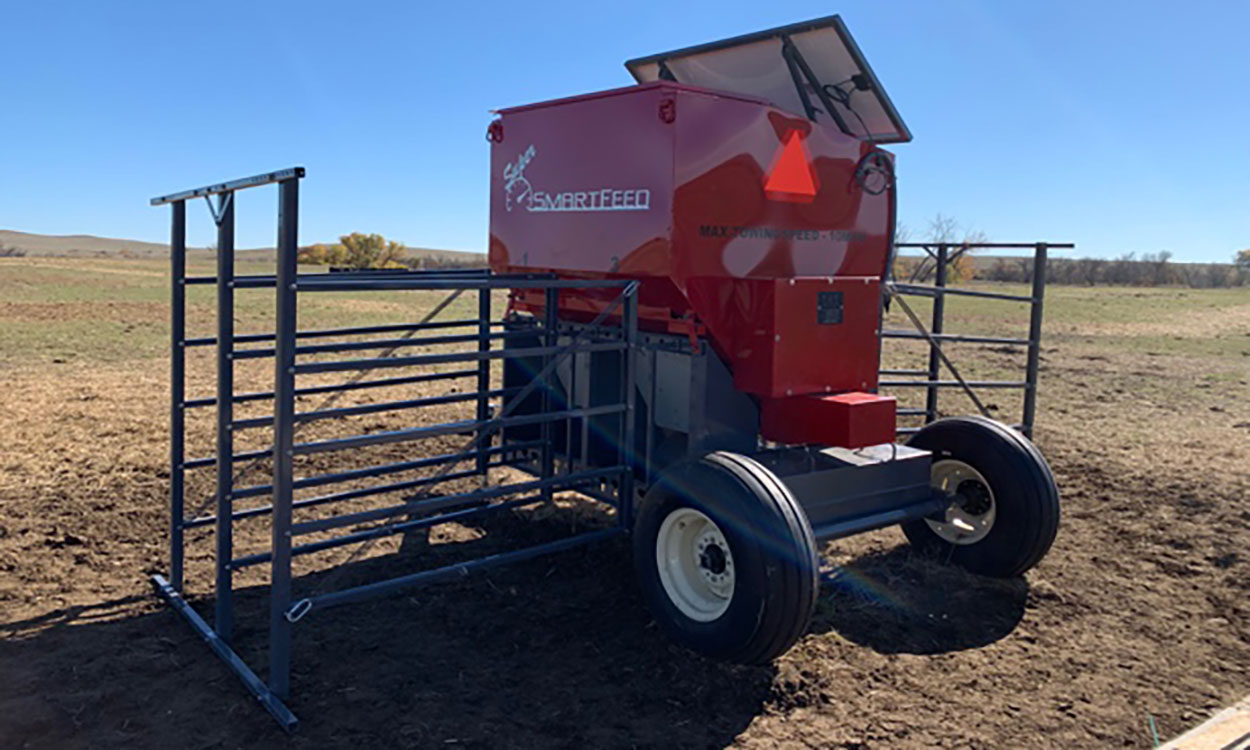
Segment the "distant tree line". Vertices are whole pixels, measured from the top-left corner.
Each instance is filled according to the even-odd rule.
[[[1183,286],[1194,288],[1224,288],[1250,285],[1250,249],[1238,254],[1233,264],[1213,263],[1172,263],[1170,252],[1147,253],[1139,256],[1129,253],[1114,259],[1082,258],[1078,259],[1050,258],[1047,264],[1047,283],[1072,285]],[[1031,258],[998,258],[986,269],[978,270],[974,277],[994,281],[1032,283],[1033,263]]]
[[[26,252],[17,246],[7,246],[0,242],[0,257],[22,257],[26,256]]]
[[[1183,286],[1194,288],[1220,288],[1250,286],[1250,247],[1234,253],[1233,263],[1172,263],[1172,253],[1165,251],[1137,255],[1131,252],[1114,259],[1083,258],[1075,259],[1050,257],[1047,264],[1047,283],[1072,285]],[[939,213],[929,221],[923,242],[928,243],[947,243],[958,255],[948,267],[947,278],[952,282],[973,279],[1031,284],[1033,275],[1033,258],[975,258],[970,251],[958,253],[960,245],[988,242],[985,233],[962,225],[954,219]],[[894,279],[931,282],[934,269],[933,260],[922,257],[897,257],[893,269]],[[911,231],[900,222],[896,224],[895,241],[901,243],[909,242]]]
[[[414,270],[429,270],[459,268],[483,268],[487,266],[487,258],[485,254],[466,257],[428,254],[409,257],[404,262],[407,267]]]

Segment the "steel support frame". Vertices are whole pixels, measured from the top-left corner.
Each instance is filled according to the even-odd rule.
[[[948,246],[943,243],[938,245],[935,257],[936,264],[934,285],[936,290],[933,301],[930,333],[936,336],[942,336],[944,328],[945,292],[947,276]],[[939,380],[941,363],[939,353],[935,346],[930,346],[927,369],[927,377],[930,384],[927,389],[925,406],[926,424],[935,421],[938,417],[939,390],[935,383]]]
[[[299,274],[297,264],[300,167],[153,199],[153,205],[171,205],[170,577],[152,576],[154,588],[187,622],[288,732],[299,722],[285,704],[291,693],[292,638],[295,623],[310,610],[358,601],[597,541],[628,529],[632,508],[634,455],[624,448],[619,465],[557,475],[553,467],[550,424],[607,413],[621,414],[621,444],[633,442],[637,306],[635,281],[573,281],[534,274],[494,276],[486,272]],[[529,505],[571,488],[600,498],[602,487],[615,487],[618,522],[614,527],[338,591],[320,592],[296,601],[291,567],[293,556],[361,542],[413,528]],[[295,479],[294,460],[301,453],[346,448],[379,440],[374,435],[299,445],[295,436],[302,418],[369,412],[352,408],[296,413],[296,396],[472,376],[477,392],[453,400],[473,402],[475,420],[436,427],[430,435],[468,428],[473,444],[459,453]],[[385,289],[473,290],[479,295],[477,319],[309,331],[298,330],[298,292]],[[491,389],[491,363],[510,354],[492,350],[491,341],[504,339],[490,318],[492,289],[529,288],[546,290],[550,311],[543,322],[543,368],[522,391]],[[555,411],[548,402],[545,415],[508,418],[511,407],[533,389],[553,381],[557,362],[575,352],[621,350],[622,401],[589,409]],[[355,516],[398,521],[293,547],[293,535],[316,526],[293,519],[296,508],[421,487],[480,474],[484,478],[482,490],[434,500],[410,499],[411,507],[429,509],[418,518],[391,511],[366,511]],[[298,347],[297,340],[453,327],[470,328],[474,335],[437,338],[437,343],[467,342],[476,348],[467,356],[382,357],[324,369],[297,365],[298,354],[373,348],[365,345]],[[271,278],[234,276],[234,192],[276,182],[278,189],[277,271]],[[267,677],[263,680],[241,659],[231,643],[234,621],[232,572],[239,567],[268,563],[270,578]],[[561,342],[557,333],[559,288],[593,287],[619,290],[616,302],[603,311],[596,324],[613,314],[618,333],[610,340]],[[215,532],[214,616],[211,626],[189,603],[184,593],[185,530],[211,526]],[[219,232],[216,276],[189,278],[185,269],[186,201],[217,196],[209,208]],[[470,366],[453,371],[298,389],[295,381],[300,372],[327,372],[441,364],[466,361]],[[235,394],[233,365],[244,342],[273,342],[274,382],[273,392]],[[232,321],[236,288],[274,288],[277,316],[274,333],[236,335]],[[191,283],[211,283],[217,289],[217,334],[211,338],[186,338],[186,287]],[[186,399],[186,347],[216,346],[217,389],[212,398]],[[216,412],[216,453],[211,457],[186,459],[185,413],[191,407],[213,407]],[[380,476],[428,466],[444,466],[435,476],[296,500],[298,489]],[[213,515],[186,519],[185,471],[212,466],[217,470]],[[271,525],[270,551],[234,559],[233,522],[267,515]],[[531,450],[545,456],[537,482],[491,486],[485,480],[490,468],[516,462],[515,455]],[[272,483],[234,488],[236,462],[272,457]],[[543,439],[527,444],[494,447],[492,434],[509,423],[541,424]],[[239,428],[273,427],[273,449],[235,453],[233,435]],[[273,416],[235,421],[235,403],[272,400]],[[236,500],[271,495],[271,505],[235,510]],[[436,398],[391,402],[395,408],[415,408],[448,401]],[[420,438],[426,434],[421,428],[403,431],[396,439]],[[465,460],[473,467],[467,472],[450,471]],[[498,414],[490,405],[493,398],[503,399]],[[508,498],[532,490],[530,497]]]
[[[212,214],[217,224],[217,333],[216,364],[217,370],[216,403],[216,560],[229,560],[233,555],[232,498],[233,482],[233,409],[234,263],[234,204],[232,192],[218,193],[218,210]],[[214,624],[218,637],[228,645],[233,637],[233,591],[231,570],[218,565],[216,570]],[[213,200],[205,195],[206,202]]]
[[[184,531],[183,527],[185,480],[185,343],[186,339],[185,320],[186,290],[185,284],[186,268],[186,213],[184,200],[172,203],[171,242],[171,282],[170,419],[170,509],[169,540],[170,578],[168,584],[173,592],[181,594],[184,584]]]
[[[268,681],[270,689],[282,700],[289,699],[292,622],[287,616],[292,597],[291,565],[295,406],[295,369],[297,317],[296,281],[297,265],[298,181],[280,182],[278,244],[277,257],[274,424],[271,565]],[[232,568],[231,558],[217,560],[218,565]]]
[[[882,339],[923,339],[931,342],[926,369],[881,369],[879,374],[885,376],[924,376],[925,380],[880,380],[880,387],[923,388],[926,396],[924,409],[899,409],[899,414],[905,416],[922,416],[925,425],[939,418],[939,391],[944,388],[993,388],[1018,389],[1024,393],[1020,421],[1012,426],[1031,439],[1035,427],[1047,259],[1049,249],[1073,249],[1072,243],[936,243],[898,243],[899,248],[923,249],[933,264],[934,283],[930,285],[893,282],[887,288],[894,294],[932,298],[933,305],[929,331],[881,330]],[[1031,289],[1030,296],[948,287],[948,266],[962,255],[974,249],[1029,249],[1033,251]],[[938,347],[942,342],[1000,344],[1026,347],[1025,378],[1021,381],[966,381],[941,379],[942,357]],[[994,337],[946,333],[945,328],[945,299],[951,295],[1029,303],[1029,330],[1027,338]],[[899,427],[897,433],[904,436],[919,431],[917,427]]]
[[[155,574],[151,579],[157,594],[164,598],[236,675],[286,731],[293,730],[299,722],[282,702],[284,691],[262,681],[236,653],[231,644],[234,623],[232,569],[221,561],[229,561],[233,554],[233,465],[239,457],[233,453],[234,357],[234,190],[279,182],[282,207],[291,209],[280,214],[279,257],[289,256],[293,269],[296,240],[297,187],[302,171],[301,167],[154,199],[151,204],[172,206],[171,238],[170,497],[170,579]],[[216,408],[216,456],[196,461],[194,466],[185,458],[186,368],[186,230],[186,201],[204,196],[217,227],[217,272],[213,280],[217,296],[216,367],[216,394],[209,404]],[[214,496],[216,541],[215,592],[213,626],[200,616],[184,598],[185,530],[190,527],[185,518],[185,470],[210,465],[218,467]]]
[[[625,371],[625,379],[610,386],[615,397],[626,400],[625,413],[634,413],[634,420],[623,425],[624,437],[611,456],[591,448],[590,436],[597,430],[583,420],[580,424],[564,423],[564,441],[555,436],[556,464],[568,472],[603,465],[599,462],[632,466],[608,497],[589,489],[579,489],[579,493],[616,505],[616,496],[637,498],[649,488],[666,462],[719,449],[751,455],[759,449],[758,407],[751,397],[733,387],[731,372],[705,339],[692,340],[684,335],[640,331],[637,327],[637,304],[627,298],[622,314],[625,320],[626,351],[632,352],[632,366]],[[585,412],[608,387],[598,391],[592,385],[604,381],[595,374],[608,354],[579,354],[568,369],[561,372],[555,385],[575,414]],[[566,320],[559,323],[560,342],[593,333],[594,325]],[[512,466],[535,476],[542,476],[542,457],[537,450],[525,461]],[[634,502],[618,508],[620,524],[626,529],[632,529]],[[661,430],[669,437],[662,456],[657,455]],[[684,435],[684,444],[679,450],[671,438]],[[521,436],[505,436],[505,445],[509,444]],[[683,391],[678,403],[671,394]],[[660,392],[667,393],[664,404],[660,403]],[[658,420],[658,411],[668,416]]]
[[[1032,287],[1033,300],[1031,305],[1026,368],[1026,386],[1024,398],[1022,422],[1024,434],[1032,440],[1033,437],[1036,409],[1038,376],[1040,360],[1040,344],[1042,331],[1044,296],[1047,267],[1048,246],[1044,243],[1038,243],[1035,248]]]

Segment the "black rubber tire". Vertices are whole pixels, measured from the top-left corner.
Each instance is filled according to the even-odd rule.
[[[955,545],[941,538],[923,520],[902,524],[902,529],[912,545],[981,575],[997,577],[1016,577],[1035,566],[1049,550],[1057,534],[1060,517],[1059,495],[1050,467],[1034,444],[1018,432],[999,422],[978,416],[961,416],[936,420],[912,436],[907,445],[933,452],[934,463],[948,458],[962,461],[980,472],[990,486],[995,502],[995,520],[987,536],[979,542],[966,545]]]
[[[673,465],[646,494],[635,517],[633,544],[635,566],[643,597],[658,624],[673,640],[708,657],[745,664],[765,664],[789,649],[807,629],[814,609],[819,585],[815,538],[806,516],[796,499],[773,473],[749,457],[727,452],[717,452]],[[656,541],[661,524],[670,512],[684,506],[701,511],[720,527],[735,562],[735,586],[727,610],[712,622],[701,622],[684,615],[671,601],[660,580],[656,557]]]

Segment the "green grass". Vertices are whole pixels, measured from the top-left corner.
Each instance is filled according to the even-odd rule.
[[[1112,287],[1047,286],[1044,306],[1047,325],[1094,323],[1135,323],[1204,311],[1250,306],[1250,288],[1196,290],[1192,289]],[[949,295],[946,310],[948,319],[955,318],[973,323],[998,325],[1005,314],[1020,316],[1027,322],[1027,307],[1024,303]],[[957,287],[985,291],[1028,296],[1032,290],[1024,285],[977,282]],[[932,301],[918,297],[906,297],[910,305],[927,320]]]
[[[1091,346],[1158,354],[1229,358],[1250,357],[1250,288],[1201,290],[1158,288],[1050,286],[1045,292],[1043,340],[1049,345]],[[1023,303],[951,295],[947,299],[945,315],[946,331],[1009,337],[1027,337],[1029,308]],[[967,288],[1027,296],[1031,290],[1024,285],[976,283]],[[927,325],[931,316],[932,300],[908,296],[905,301]],[[908,320],[896,304],[886,318],[886,328],[911,328]]]
[[[62,359],[110,362],[162,357],[168,350],[168,263],[160,260],[20,258],[0,260],[0,363],[9,365]],[[1047,289],[1044,338],[1047,346],[1089,351],[1108,350],[1212,358],[1234,368],[1245,368],[1250,354],[1250,289],[1193,290],[1172,288],[1054,287]],[[301,328],[325,328],[414,321],[444,297],[431,291],[302,294],[299,312]],[[946,331],[1022,337],[1027,333],[1028,306],[1018,303],[954,296],[947,299]],[[273,330],[273,289],[236,291],[236,332],[243,333]],[[188,288],[188,336],[208,336],[214,334],[215,289],[209,285]],[[442,315],[445,319],[475,317],[477,303],[466,294]],[[247,260],[237,263],[236,275],[272,273],[272,263]],[[972,287],[1025,295],[1030,291],[1023,285],[979,283]],[[907,297],[907,302],[926,323],[933,303],[927,298]],[[187,265],[190,275],[213,275],[213,263],[195,259]],[[885,321],[888,328],[911,327],[896,304]]]
[[[0,364],[69,360],[110,362],[162,357],[169,349],[169,280],[167,262],[147,260],[75,260],[30,258],[0,261]],[[301,328],[331,328],[417,321],[442,299],[446,293],[400,291],[390,292],[309,294],[300,296],[299,319]],[[235,295],[235,329],[237,334],[272,331],[274,323],[274,293],[272,289],[237,289]],[[187,336],[212,336],[215,332],[216,287],[196,285],[187,288]],[[475,318],[478,302],[466,293],[439,316],[442,320]],[[272,273],[272,264],[252,261],[236,264],[236,275]],[[201,262],[188,264],[188,275],[214,275],[214,266]]]

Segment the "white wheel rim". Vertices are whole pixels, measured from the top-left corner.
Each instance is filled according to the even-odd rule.
[[[931,485],[945,493],[952,500],[945,511],[944,521],[926,519],[929,526],[944,541],[957,545],[970,545],[981,541],[991,532],[996,516],[996,503],[992,489],[981,473],[965,462],[953,459],[946,459],[933,462],[931,474]]]
[[[733,597],[736,576],[732,554],[723,533],[711,519],[700,511],[687,507],[674,510],[662,522],[656,538],[656,562],[661,583],[670,600],[683,615],[700,622],[710,622],[725,614]]]

